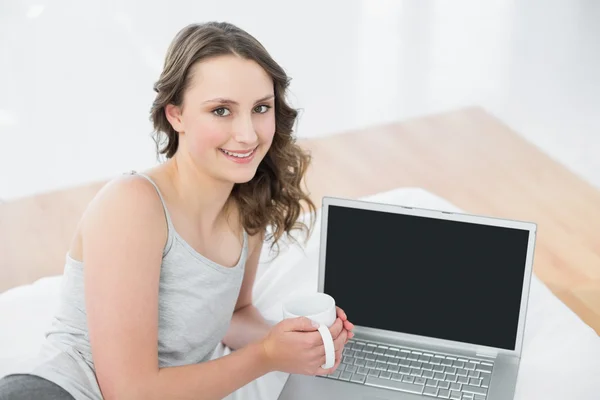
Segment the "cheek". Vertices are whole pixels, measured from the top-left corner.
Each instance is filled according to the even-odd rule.
[[[276,127],[274,113],[269,116],[261,119],[257,122],[256,129],[258,135],[261,141],[270,143],[274,136]]]
[[[190,146],[196,154],[214,150],[222,145],[224,141],[226,141],[228,137],[228,131],[224,124],[220,124],[213,121],[199,121],[199,123],[192,128],[191,135],[191,141]]]

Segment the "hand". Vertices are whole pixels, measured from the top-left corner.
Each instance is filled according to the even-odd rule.
[[[342,320],[343,324],[344,330],[347,331],[347,338],[344,344],[345,344],[349,341],[348,340],[353,338],[355,334],[351,331],[354,329],[354,324],[353,324],[349,321],[348,320],[347,316],[343,310],[340,307],[336,307],[337,315],[338,318]]]
[[[325,375],[334,372],[341,362],[343,349],[347,336],[343,327],[343,322],[340,318],[329,328],[333,338],[336,351],[336,362],[333,368],[329,369],[320,368],[325,362],[325,350],[321,335],[318,331],[318,327],[313,325],[309,319],[304,317],[284,319],[274,326],[262,342],[263,347],[269,369],[290,373],[309,375]]]
[[[341,362],[345,345],[355,335],[352,331],[355,325],[348,321],[347,316],[341,308],[336,307],[337,319],[330,329],[334,342],[334,346],[336,350],[334,367],[328,373],[335,371],[339,366]]]

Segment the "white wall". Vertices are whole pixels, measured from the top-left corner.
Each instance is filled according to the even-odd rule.
[[[176,32],[188,23],[223,19],[237,24],[257,37],[292,77],[292,104],[303,109],[298,134],[303,137],[324,135],[467,105],[483,105],[537,145],[600,188],[600,36],[600,2],[580,0],[520,1],[451,1],[337,0],[286,2],[273,0],[216,2],[184,1],[56,1],[4,0],[0,4],[0,198],[9,199],[41,191],[68,186],[152,165],[155,158],[148,113],[153,97],[152,85],[158,76],[166,48]]]

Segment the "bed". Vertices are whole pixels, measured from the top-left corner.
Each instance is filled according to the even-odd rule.
[[[596,400],[600,398],[597,387],[600,380],[600,340],[594,331],[556,297],[535,275],[532,280],[521,366],[515,399],[524,400],[542,399],[547,400]],[[44,331],[51,321],[53,311],[56,307],[61,281],[60,275],[39,279],[32,284],[18,286],[0,294],[0,377],[10,373],[18,372],[27,368],[44,338]],[[288,243],[284,244],[285,251],[273,260],[266,247],[263,251],[254,290],[254,303],[268,320],[277,321],[281,319],[281,302],[288,295],[302,291],[316,291],[320,225],[319,215],[315,231],[309,241],[302,247]],[[363,198],[365,200],[460,212],[453,204],[420,188],[399,188]],[[275,371],[251,383],[229,396],[227,400],[255,400],[276,399],[289,375]],[[213,357],[222,357],[231,351],[221,344],[215,350]]]

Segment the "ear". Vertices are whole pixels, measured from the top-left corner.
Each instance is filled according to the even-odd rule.
[[[165,115],[171,125],[175,131],[181,133],[185,131],[181,112],[181,108],[172,104],[168,104],[165,108]]]

